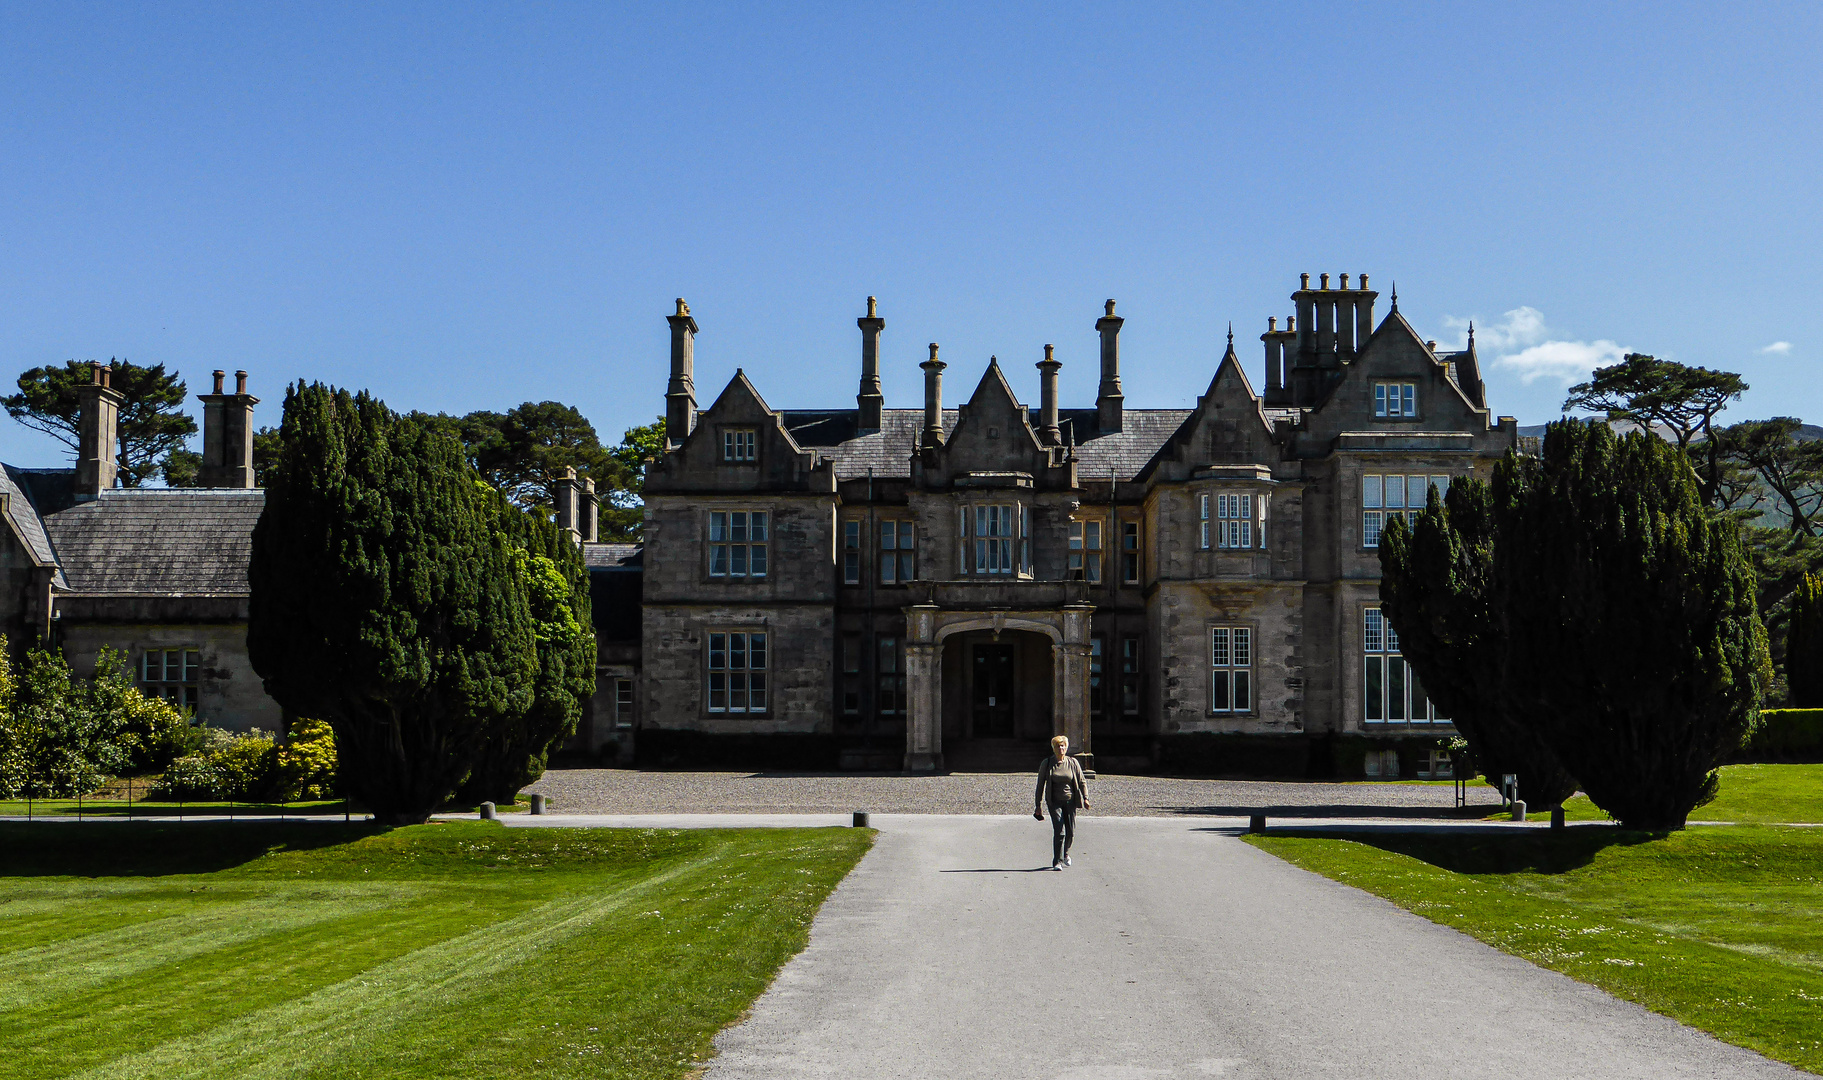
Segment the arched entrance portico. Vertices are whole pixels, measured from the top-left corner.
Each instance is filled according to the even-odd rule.
[[[911,773],[943,770],[944,643],[956,634],[985,631],[992,637],[1012,631],[1041,635],[1051,643],[1051,733],[1069,736],[1073,752],[1082,758],[1086,767],[1093,767],[1088,708],[1090,648],[1089,633],[1092,604],[1074,604],[1047,610],[945,610],[935,605],[914,605],[905,609],[907,618],[906,672],[908,710],[904,769]]]

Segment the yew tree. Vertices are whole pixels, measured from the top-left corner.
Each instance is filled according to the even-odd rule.
[[[1486,482],[1466,478],[1451,484],[1446,497],[1431,488],[1428,504],[1413,527],[1394,515],[1380,538],[1382,608],[1398,635],[1401,650],[1442,715],[1447,715],[1468,744],[1475,770],[1497,786],[1503,773],[1517,776],[1520,798],[1535,807],[1555,807],[1577,790],[1577,782],[1523,712],[1510,708],[1517,697],[1504,686],[1510,675],[1505,632],[1494,611],[1495,533],[1491,490]]]
[[[499,526],[498,497],[466,464],[459,443],[367,395],[301,382],[286,390],[280,453],[265,477],[266,506],[253,537],[248,653],[269,695],[294,714],[324,719],[335,729],[342,788],[388,823],[422,822],[460,786],[502,731],[522,722],[535,702],[540,663],[533,612],[513,537]]]
[[[1507,667],[1499,686],[1507,709],[1527,720],[1576,777],[1592,802],[1628,827],[1653,830],[1682,828],[1690,811],[1714,795],[1716,772],[1749,733],[1771,672],[1767,638],[1756,607],[1754,572],[1736,522],[1709,513],[1690,462],[1680,449],[1642,431],[1617,437],[1605,423],[1565,420],[1548,426],[1540,461],[1510,453],[1496,468],[1493,486],[1494,571],[1489,612],[1504,635]]]

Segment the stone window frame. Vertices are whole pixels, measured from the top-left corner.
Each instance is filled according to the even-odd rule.
[[[1382,601],[1362,602],[1355,624],[1359,629],[1353,640],[1354,650],[1360,658],[1359,703],[1359,721],[1363,730],[1376,731],[1404,728],[1432,731],[1451,726],[1451,720],[1438,714],[1435,703],[1423,691],[1422,684],[1398,647],[1396,633],[1384,615]],[[1389,659],[1396,661],[1401,698],[1400,711],[1408,715],[1392,719],[1389,694],[1395,668],[1383,662]],[[1371,717],[1374,702],[1369,692],[1373,679],[1374,660],[1380,660],[1380,718]],[[1426,716],[1422,719],[1411,717],[1413,690],[1424,696]],[[1377,615],[1379,631],[1377,641],[1374,630]]]
[[[988,496],[960,500],[958,520],[958,569],[961,576],[986,580],[1008,580],[1029,579],[1033,577],[1031,554],[1031,506],[1027,499],[1015,496],[996,497]],[[979,522],[987,519],[976,512],[990,507],[1012,507],[1013,530],[1010,534],[976,535]],[[980,569],[996,560],[982,558],[982,543],[1011,541],[1007,547],[1009,562],[1007,570]]]
[[[702,654],[703,711],[706,715],[720,717],[764,717],[771,715],[773,700],[771,674],[772,644],[770,630],[765,624],[738,624],[712,627],[704,631]],[[738,672],[744,679],[747,705],[739,709],[732,708],[733,676]],[[760,676],[760,693],[764,695],[763,703],[758,709],[751,706],[754,673]],[[715,704],[715,675],[719,673],[724,675],[724,704],[718,708]],[[742,667],[732,667],[733,638],[737,635],[741,637]],[[754,637],[760,638],[762,658],[758,667],[752,665]],[[723,663],[719,668],[715,665],[716,638],[723,638]]]
[[[1208,675],[1203,702],[1205,715],[1211,718],[1256,717],[1260,716],[1258,675],[1260,634],[1258,620],[1212,619],[1205,621],[1202,668]],[[1229,685],[1228,699],[1231,707],[1220,709],[1215,708],[1216,672],[1245,672],[1248,691],[1247,708],[1241,709],[1233,708],[1233,681]],[[1233,663],[1233,637],[1228,638],[1229,662],[1223,665],[1214,664],[1216,631],[1237,631],[1247,634],[1248,662],[1244,667]]]
[[[740,425],[731,425],[720,428],[722,452],[720,461],[724,464],[747,465],[758,464],[758,429],[752,426]]]
[[[901,586],[917,580],[917,553],[916,540],[918,526],[914,517],[880,517],[875,526],[877,541],[875,550],[878,567],[878,584],[885,586]]]
[[[770,550],[774,514],[771,506],[756,508],[749,504],[730,504],[704,507],[701,525],[704,551],[703,580],[709,583],[762,583],[770,578]],[[734,540],[734,514],[744,515],[747,519],[743,527],[744,539]],[[736,548],[742,549],[742,573],[733,573],[733,553]],[[727,562],[720,573],[716,571],[718,549],[727,549]],[[762,537],[754,539],[755,515],[763,516],[765,520],[756,524],[765,531]],[[717,515],[724,515],[722,539],[716,538]],[[753,570],[756,553],[762,568],[757,574]]]
[[[1104,571],[1113,521],[1112,515],[1093,512],[1072,514],[1070,519],[1066,563],[1066,576],[1068,580],[1081,581],[1097,586],[1106,584]],[[1091,538],[1094,542],[1092,548],[1089,543]]]
[[[1261,484],[1218,483],[1204,486],[1196,494],[1195,508],[1199,529],[1198,550],[1220,552],[1262,552],[1267,550],[1267,528],[1270,510],[1270,490]]]
[[[178,707],[194,711],[198,706],[201,668],[200,647],[195,645],[180,645],[175,647],[146,648],[142,651],[137,669],[139,688],[145,696],[169,702]]]
[[[634,682],[631,678],[614,677],[615,702],[614,725],[615,729],[628,729],[634,727],[634,715],[636,704]]]
[[[1421,403],[1417,379],[1395,379],[1375,380],[1373,384],[1373,415],[1376,420],[1411,421],[1421,419],[1420,407]]]

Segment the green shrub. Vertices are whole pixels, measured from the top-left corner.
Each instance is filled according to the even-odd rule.
[[[216,728],[200,728],[203,744],[196,753],[177,759],[168,767],[154,794],[157,798],[192,800],[241,800],[262,801],[273,799],[279,786],[279,750],[272,736],[258,728],[240,736]]]
[[[74,677],[62,654],[35,648],[27,652],[16,667],[0,655],[0,797],[74,797],[96,790],[107,776],[158,771],[197,746],[197,734],[184,713],[167,702],[143,695],[127,672],[122,653],[104,648],[98,659],[95,676],[87,681]]]
[[[1750,762],[1778,762],[1782,761],[1823,762],[1823,708],[1761,710],[1759,724],[1740,750],[1739,760]]]
[[[313,719],[300,719],[292,724],[287,743],[279,748],[273,797],[280,802],[328,798],[334,796],[337,764],[335,739],[331,726],[325,721]]]

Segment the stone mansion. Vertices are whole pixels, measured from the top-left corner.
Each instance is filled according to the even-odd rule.
[[[1193,410],[1127,408],[1114,300],[1093,326],[1100,339],[1100,386],[1093,408],[1060,407],[1057,362],[1045,345],[1037,409],[1020,402],[994,359],[958,408],[945,408],[939,346],[931,344],[921,409],[884,406],[877,352],[885,324],[871,297],[860,325],[859,393],[852,409],[774,410],[742,371],[700,412],[692,373],[696,323],[682,299],[673,315],[666,414],[669,447],[648,472],[644,550],[602,550],[595,562],[625,576],[620,605],[639,597],[638,637],[625,617],[618,647],[603,634],[603,679],[614,686],[614,716],[597,716],[581,741],[649,761],[934,771],[1001,759],[1026,766],[1056,732],[1101,768],[1312,775],[1431,775],[1443,771],[1436,737],[1452,733],[1405,662],[1378,606],[1378,537],[1386,519],[1422,507],[1428,487],[1489,472],[1519,438],[1515,419],[1490,414],[1474,347],[1441,353],[1392,308],[1377,326],[1367,275],[1303,276],[1284,326],[1267,320],[1262,391],[1256,389],[1230,342]]]
[[[860,326],[859,391],[851,409],[774,410],[742,371],[700,412],[692,363],[697,324],[681,299],[671,317],[666,452],[648,468],[644,546],[596,543],[597,499],[588,481],[560,483],[557,512],[589,563],[599,648],[597,691],[569,750],[626,764],[928,771],[1034,763],[1056,732],[1100,769],[1319,776],[1436,775],[1438,736],[1452,733],[1410,671],[1378,606],[1378,537],[1387,518],[1422,507],[1428,487],[1485,474],[1519,439],[1515,420],[1488,410],[1471,332],[1465,352],[1439,352],[1392,308],[1377,325],[1367,275],[1322,275],[1292,292],[1293,314],[1263,332],[1263,390],[1256,390],[1230,341],[1194,409],[1128,409],[1121,389],[1120,318],[1111,300],[1099,320],[1100,385],[1093,408],[1061,408],[1053,349],[1044,346],[1038,409],[1019,402],[994,359],[958,408],[943,406],[945,363],[931,344],[920,409],[884,406],[877,349],[886,324],[870,298]],[[116,489],[115,422],[122,399],[99,364],[81,395],[80,447],[75,469],[0,469],[0,624],[13,644],[50,640],[86,672],[103,646],[124,650],[144,689],[194,707],[203,721],[234,728],[284,726],[245,655],[250,537],[265,501],[254,482],[246,373],[204,395],[203,488]]]

